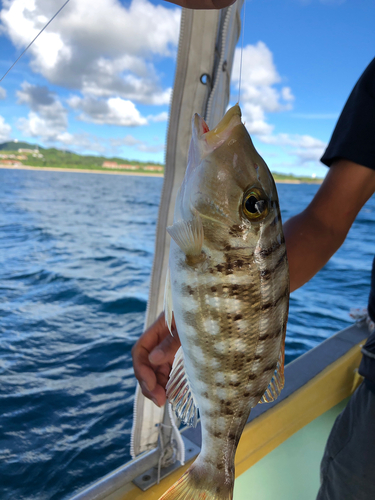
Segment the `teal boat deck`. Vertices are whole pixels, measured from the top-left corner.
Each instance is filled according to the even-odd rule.
[[[314,420],[294,434],[236,479],[234,491],[234,500],[315,500],[320,486],[320,464],[328,437],[334,422],[337,416],[345,406],[349,398],[347,398]]]

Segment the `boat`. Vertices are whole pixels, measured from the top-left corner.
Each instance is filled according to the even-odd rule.
[[[252,410],[238,447],[235,461],[236,473],[234,500],[248,500],[252,493],[257,500],[268,500],[274,498],[281,500],[315,500],[320,484],[319,471],[326,441],[337,415],[342,411],[351,395],[362,381],[357,371],[361,357],[361,347],[369,334],[366,321],[361,321],[339,332],[285,366],[285,386],[278,399],[273,403],[259,405]],[[146,453],[111,473],[76,495],[70,500],[157,500],[181,475],[199,452],[201,440],[199,423],[196,428],[184,427],[181,432],[190,459],[181,467],[170,466],[166,476],[157,485],[159,451],[155,450]]]
[[[251,499],[251,491],[258,500],[276,498],[280,500],[314,500],[319,488],[319,468],[326,441],[335,419],[361,380],[357,371],[361,356],[361,347],[369,333],[365,319],[336,334],[285,367],[285,386],[278,399],[272,403],[259,405],[252,410],[236,453],[236,474],[234,500]],[[230,77],[235,47],[240,34],[240,11],[244,0],[239,0],[233,5],[220,11],[195,11],[183,9],[175,80],[168,132],[165,173],[157,230],[155,252],[145,326],[151,325],[163,308],[165,279],[167,270],[169,250],[166,227],[172,223],[175,198],[185,172],[190,135],[191,117],[195,111],[203,115],[210,128],[220,120],[229,102]],[[133,431],[131,444],[133,459],[93,484],[74,494],[69,500],[156,500],[179,478],[199,452],[201,444],[200,427],[178,429],[178,424],[168,405],[160,409],[143,396],[138,386],[135,398]]]

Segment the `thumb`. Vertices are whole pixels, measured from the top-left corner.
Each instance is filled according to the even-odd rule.
[[[165,363],[168,363],[172,365],[174,357],[177,351],[180,346],[180,342],[177,336],[168,335],[165,339],[151,351],[148,358],[150,362],[154,365],[161,365]]]

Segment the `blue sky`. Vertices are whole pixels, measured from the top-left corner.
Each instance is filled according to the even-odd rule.
[[[11,139],[25,140],[48,147],[53,146],[79,152],[163,162],[170,94],[173,83],[179,28],[180,8],[161,0],[99,0],[72,0],[0,84],[0,142]],[[241,103],[245,122],[259,151],[274,172],[324,176],[326,172],[319,159],[329,139],[338,116],[355,82],[375,54],[375,2],[371,0],[246,0]],[[0,14],[0,74],[4,74],[23,49],[64,2],[55,0],[2,0]],[[238,63],[233,68],[233,88],[231,103],[236,101],[238,93]]]

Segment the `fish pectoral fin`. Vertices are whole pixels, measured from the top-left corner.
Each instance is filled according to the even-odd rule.
[[[268,386],[259,403],[268,403],[276,400],[284,386],[285,379],[284,376],[284,370],[285,348],[285,343],[283,343],[278,360],[274,374]]]
[[[173,307],[172,296],[170,276],[170,270],[168,266],[165,285],[164,298],[164,308],[165,320],[169,330],[173,337],[172,328]]]
[[[168,382],[166,386],[166,394],[178,418],[188,425],[195,427],[197,425],[198,413],[198,408],[185,370],[182,346],[180,347],[176,353]]]
[[[170,235],[187,257],[198,257],[202,254],[203,241],[204,237],[202,221],[198,213],[196,213],[193,218],[189,221],[182,220],[176,221],[173,225],[168,227],[167,230]]]

